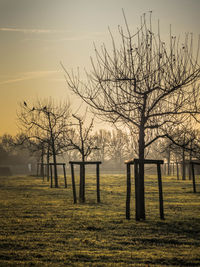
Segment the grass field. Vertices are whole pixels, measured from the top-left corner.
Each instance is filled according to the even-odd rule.
[[[86,204],[73,204],[71,184],[68,177],[69,184],[67,189],[63,188],[62,183],[58,189],[54,188],[50,189],[48,183],[36,177],[0,177],[0,266],[200,266],[200,193],[192,194],[192,181],[178,181],[172,177],[163,177],[164,204],[165,220],[161,221],[159,217],[157,179],[153,176],[145,177],[146,213],[146,221],[136,222],[134,218],[134,192],[132,193],[131,206],[131,220],[125,220],[125,213],[126,181],[125,175],[101,175],[101,204],[96,204],[95,180],[93,175],[88,175],[86,181]],[[200,192],[200,185],[196,190]]]

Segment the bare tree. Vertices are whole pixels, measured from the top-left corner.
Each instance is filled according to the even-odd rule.
[[[70,149],[74,149],[78,151],[81,155],[81,160],[84,162],[91,153],[94,150],[98,149],[95,143],[96,143],[95,140],[94,135],[93,137],[92,132],[94,121],[94,119],[92,119],[88,126],[83,125],[85,124],[86,114],[82,117],[74,114],[72,115],[76,121],[74,124],[74,128],[70,130],[70,135],[68,135],[68,143],[70,147]]]
[[[165,42],[161,39],[160,28],[158,24],[158,31],[154,32],[151,21],[151,12],[148,21],[145,15],[141,17],[141,23],[140,27],[133,35],[130,30],[125,15],[125,30],[119,26],[119,32],[121,39],[121,45],[118,47],[111,32],[112,50],[110,53],[104,44],[99,51],[95,46],[95,51],[96,59],[91,59],[93,69],[90,73],[86,72],[87,78],[87,82],[81,81],[79,74],[68,72],[64,67],[66,74],[66,78],[68,85],[74,93],[78,95],[92,108],[93,112],[103,119],[112,123],[122,123],[130,125],[134,127],[138,137],[139,174],[139,210],[137,220],[145,219],[144,182],[144,161],[145,149],[156,140],[163,135],[162,128],[171,129],[177,122],[182,123],[190,113],[193,115],[199,112],[199,87],[196,83],[199,81],[200,71],[198,60],[199,44],[194,55],[193,35],[186,33],[183,43],[175,36],[173,36],[170,28],[169,38],[169,42]]]
[[[116,129],[111,132],[111,136],[110,141],[108,145],[108,153],[111,159],[112,157],[118,166],[121,166],[124,161],[129,153],[128,148],[129,140],[128,135],[121,130],[120,129]]]
[[[3,161],[5,164],[12,165],[26,165],[30,162],[34,162],[35,161],[33,155],[24,143],[22,143],[22,140],[24,140],[24,134],[17,134],[16,136],[12,136],[8,134],[4,134],[3,136],[0,136],[0,160],[1,164]],[[18,140],[20,143],[20,145],[17,145]]]
[[[83,117],[81,117],[77,115],[73,115],[74,118],[76,122],[74,123],[74,127],[75,128],[71,129],[71,133],[68,138],[69,142],[69,144],[72,150],[77,150],[81,156],[82,163],[86,161],[88,156],[93,152],[91,151],[98,149],[96,146],[94,137],[92,134],[94,119],[92,119],[88,126],[85,126],[85,121],[87,113],[87,111]],[[82,202],[86,201],[85,200],[85,167],[84,163],[83,166],[81,163],[80,168],[80,186],[79,197]]]
[[[20,147],[21,149],[28,150],[31,155],[34,155],[37,161],[37,164],[40,164],[40,176],[44,178],[44,156],[47,155],[47,164],[49,161],[49,155],[46,151],[46,147],[48,146],[48,143],[46,139],[43,140],[42,138],[36,138],[29,135],[28,137],[25,133],[20,133],[15,136],[12,143],[12,147],[17,148],[15,147]],[[49,174],[47,171],[47,178],[49,181]]]
[[[111,131],[106,130],[104,129],[100,129],[99,131],[94,134],[94,137],[96,145],[99,149],[97,150],[95,150],[95,155],[97,159],[103,162],[107,159],[108,159],[108,148],[110,143],[111,137]]]
[[[186,159],[191,160],[192,160],[192,156],[194,153],[195,152],[193,144],[196,138],[196,133],[195,129],[191,127],[193,125],[187,124],[178,126],[174,131],[172,136],[172,140],[170,144],[170,148],[173,153],[179,154],[182,161],[182,180],[186,180]],[[191,175],[189,166],[188,165],[189,171],[189,176],[191,179]]]
[[[29,107],[26,102],[20,104],[20,111],[18,114],[18,120],[23,131],[26,135],[32,142],[45,144],[45,148],[48,154],[52,155],[54,166],[54,171],[55,187],[58,187],[57,162],[57,155],[63,152],[67,147],[66,139],[66,135],[68,134],[70,122],[69,123],[70,115],[70,103],[67,101],[59,104],[55,104],[51,99],[47,99],[49,100],[38,101],[32,106],[34,107]]]

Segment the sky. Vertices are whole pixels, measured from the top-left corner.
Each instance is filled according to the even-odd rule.
[[[69,98],[72,104],[72,108],[75,110],[80,106],[80,100],[72,94],[67,86],[62,68],[60,62],[69,70],[79,68],[90,68],[90,57],[94,55],[94,42],[98,48],[103,43],[109,46],[111,42],[108,27],[109,26],[112,32],[117,34],[117,29],[118,25],[124,25],[124,21],[122,11],[123,7],[130,27],[134,31],[139,26],[140,20],[140,16],[144,13],[153,12],[153,21],[160,21],[161,34],[166,37],[169,32],[169,25],[171,24],[174,35],[183,35],[187,32],[193,32],[196,38],[200,33],[200,21],[199,17],[200,7],[200,0],[33,0],[0,0],[0,113],[0,135],[6,133],[14,135],[18,132],[16,120],[16,113],[19,108],[19,103],[25,101],[30,105],[38,99],[51,97],[57,101]],[[103,124],[99,127],[103,128]]]

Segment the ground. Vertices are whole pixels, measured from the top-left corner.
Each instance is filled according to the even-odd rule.
[[[72,190],[69,175],[68,178],[68,188],[63,188],[63,177],[59,178],[60,188],[49,188],[49,183],[37,177],[31,176],[20,176],[0,177],[0,266],[134,266],[200,266],[200,192],[200,186],[197,185],[197,194],[192,193],[192,181],[177,181],[175,177],[163,177],[164,204],[165,220],[159,220],[158,192],[156,176],[145,176],[146,216],[146,221],[136,222],[134,218],[134,191],[132,186],[131,215],[131,220],[125,220],[126,180],[125,174],[117,175],[106,174],[101,176],[101,204],[96,204],[96,191],[94,174],[86,176],[86,204],[73,204]]]

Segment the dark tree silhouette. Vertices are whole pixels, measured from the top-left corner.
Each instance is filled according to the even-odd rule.
[[[97,132],[95,132],[94,137],[96,145],[99,149],[95,151],[95,157],[102,162],[103,162],[109,157],[108,152],[109,149],[108,149],[111,138],[111,131],[109,131],[105,129],[101,129]]]
[[[68,136],[68,143],[70,147],[70,149],[77,150],[81,155],[81,160],[84,162],[91,153],[94,150],[98,149],[95,143],[95,139],[93,135],[91,134],[92,128],[93,130],[94,119],[92,119],[88,126],[83,125],[85,124],[86,114],[82,117],[81,117],[77,115],[71,115],[74,117],[75,121],[73,124],[75,126],[70,130],[70,134]]]
[[[193,115],[199,112],[199,86],[195,83],[199,82],[200,70],[198,62],[198,47],[195,55],[194,53],[193,38],[192,34],[186,34],[183,44],[177,37],[172,35],[171,29],[169,35],[169,42],[164,42],[161,38],[160,29],[158,24],[158,31],[154,32],[151,21],[151,12],[147,22],[146,15],[142,16],[140,28],[133,35],[130,30],[125,15],[125,30],[119,26],[119,32],[121,39],[121,45],[118,47],[111,32],[112,51],[111,52],[103,45],[99,51],[95,46],[95,51],[96,59],[91,59],[92,67],[92,72],[86,72],[87,78],[87,82],[80,80],[79,73],[69,72],[63,67],[66,73],[66,78],[68,85],[74,93],[81,97],[92,109],[94,113],[103,119],[112,123],[122,123],[130,125],[135,128],[138,138],[139,172],[139,205],[140,209],[137,220],[145,219],[144,180],[144,157],[146,148],[161,136],[163,136],[163,129],[169,129],[178,123],[182,123],[190,113]]]
[[[33,107],[30,108],[27,104],[20,104],[20,111],[18,114],[18,120],[20,124],[21,129],[32,143],[41,144],[45,145],[44,149],[46,149],[46,151],[50,150],[48,153],[52,155],[54,166],[54,171],[55,187],[58,187],[57,162],[57,155],[62,153],[67,148],[66,137],[69,131],[69,127],[70,123],[69,121],[70,117],[70,104],[68,101],[58,104],[56,104],[50,99],[47,100],[39,101],[35,103]]]

